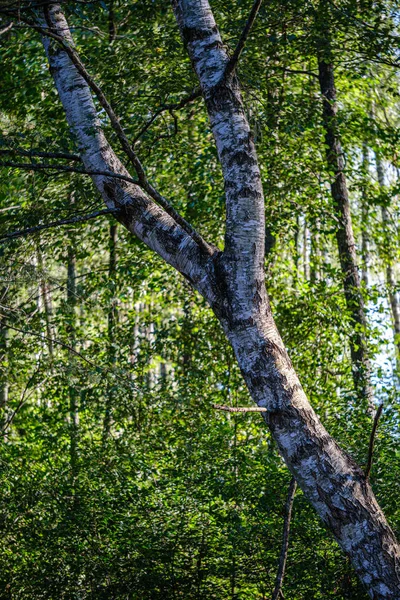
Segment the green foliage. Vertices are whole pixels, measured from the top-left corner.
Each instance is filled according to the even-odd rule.
[[[0,486],[0,598],[169,600],[174,599],[259,600],[271,597],[280,549],[284,505],[290,477],[259,414],[229,414],[213,409],[213,404],[244,405],[251,404],[232,352],[211,312],[181,278],[119,226],[114,270],[110,267],[109,236],[111,216],[55,229],[1,243],[0,317],[0,386],[8,401],[1,407]],[[362,237],[369,234],[370,284],[363,289],[369,309],[369,342],[375,366],[375,398],[386,403],[379,427],[371,481],[391,526],[399,528],[399,382],[386,367],[395,363],[385,273],[389,264],[399,276],[398,129],[399,108],[395,5],[390,2],[356,2],[314,3],[284,0],[263,5],[237,70],[259,155],[266,198],[267,226],[275,242],[266,259],[267,283],[277,323],[304,387],[325,426],[362,466],[366,461],[371,422],[353,393],[348,339],[353,327],[346,309],[334,236],[336,225],[326,164],[316,57],[321,48],[321,33],[329,24],[339,100],[339,117],[357,241],[361,255]],[[115,108],[130,140],[134,140],[150,180],[209,241],[223,247],[224,190],[221,172],[202,99],[162,112],[149,124],[157,110],[188,97],[197,84],[168,3],[159,1],[129,2],[68,2],[68,16],[82,59]],[[39,35],[32,30],[15,27],[1,37],[0,149],[73,153],[77,151],[48,71]],[[81,174],[3,166],[0,184],[0,235],[99,209],[102,203],[89,178]],[[284,592],[287,599],[366,599],[348,563],[298,490],[295,500]],[[250,2],[218,0],[212,5],[225,42],[233,50],[249,12]],[[55,159],[0,154],[0,161],[72,165]],[[67,274],[74,248],[76,301],[67,300]],[[377,183],[372,153],[383,160],[388,174],[384,190]],[[99,109],[106,133],[119,154],[123,156],[106,117]],[[108,37],[111,3],[117,38]],[[370,165],[362,165],[362,145],[368,146]],[[390,209],[391,222],[383,224],[381,207]],[[106,411],[110,410],[110,432],[106,426]],[[70,451],[76,442],[77,458]]]

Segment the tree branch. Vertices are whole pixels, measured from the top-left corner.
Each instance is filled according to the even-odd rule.
[[[212,404],[213,408],[220,410],[235,413],[259,412],[267,412],[267,409],[264,407],[234,407],[216,404]]]
[[[171,111],[178,110],[182,108],[188,104],[202,95],[201,88],[196,88],[191,94],[177,103],[171,104],[165,104],[158,108],[148,120],[139,132],[135,137],[133,141],[133,147],[149,128],[156,119],[162,112],[167,111]]]
[[[6,27],[1,30],[0,31],[0,35],[2,35],[9,31],[13,26],[15,24],[12,22],[10,22]]]
[[[7,323],[8,328],[21,333],[39,338],[44,341],[48,341],[50,339],[55,344],[65,348],[73,354],[81,359],[96,369],[98,369],[98,365],[97,365],[90,360],[84,357],[83,355],[67,344],[59,340],[52,338],[47,338],[49,337],[34,332],[21,329],[11,325]]]
[[[277,65],[272,65],[271,70],[277,69],[285,72],[291,74],[302,74],[306,75],[311,76],[317,79],[319,78],[318,74],[308,70],[293,69]],[[268,67],[268,62],[267,65]]]
[[[0,243],[3,243],[9,240],[33,234],[43,230],[59,226],[83,222],[97,218],[97,217],[109,214],[115,214],[121,211],[121,208],[114,208],[112,209],[106,209],[99,211],[97,211],[87,215],[80,215],[70,218],[63,219],[45,224],[35,226],[22,230],[15,231],[7,234],[0,239]]]
[[[284,523],[282,539],[282,543],[277,574],[276,576],[275,587],[272,595],[271,600],[277,600],[281,597],[283,597],[282,588],[286,565],[289,542],[289,535],[293,503],[297,485],[295,478],[292,478],[290,482],[285,507]]]
[[[365,471],[365,477],[368,481],[370,473],[372,466],[373,455],[375,442],[376,433],[379,420],[382,413],[383,408],[383,404],[380,404],[376,412],[370,437],[368,454],[367,465]]]
[[[93,175],[94,182],[108,208],[122,208],[115,216],[127,229],[186,277],[199,292],[210,300],[216,293],[210,282],[209,275],[212,274],[211,258],[219,250],[205,242],[201,236],[191,228],[190,224],[182,225],[182,217],[177,216],[178,221],[174,219],[174,213],[163,208],[141,189],[137,184],[103,175]],[[51,72],[72,133],[77,143],[85,169],[89,171],[118,173],[128,178],[129,173],[111,147],[103,131],[93,99],[90,86],[84,75],[95,89],[100,93],[95,84],[81,67],[79,59],[71,48],[73,42],[67,21],[59,5],[51,5],[47,15],[52,31],[35,25],[36,30],[43,32],[43,41]],[[53,35],[58,38],[56,45],[52,40]]]
[[[249,16],[245,26],[240,37],[237,45],[233,54],[226,67],[223,77],[226,78],[234,71],[240,58],[242,52],[246,43],[248,37],[258,13],[263,0],[254,0],[254,2]]]
[[[29,386],[30,386],[40,369],[40,362],[38,367],[28,380],[27,384],[26,384],[17,406],[12,413],[5,422],[3,427],[0,433],[5,434],[7,430],[13,421],[15,417],[19,411],[28,399],[27,394]],[[41,381],[41,385],[46,380],[45,379]]]
[[[110,171],[95,171],[75,168],[62,165],[57,165],[38,163],[17,163],[10,161],[0,161],[0,167],[5,167],[18,168],[28,170],[34,170],[39,171],[52,169],[63,172],[69,172],[93,176],[96,175],[100,175],[114,178],[129,182],[134,184],[139,185],[139,182],[127,176]]]
[[[78,155],[59,152],[44,152],[36,150],[26,150],[18,148],[11,148],[9,149],[0,149],[0,155],[17,155],[29,157],[36,157],[47,158],[62,159],[80,162],[82,158]]]
[[[68,29],[68,33],[64,31],[61,35],[58,29],[52,23],[48,7],[44,7],[44,12],[48,27],[48,30],[25,19],[24,22],[35,29],[45,37],[55,39],[67,54],[74,65],[78,72],[85,81],[96,96],[100,104],[104,109],[125,153],[134,167],[138,176],[140,185],[202,248],[209,250],[209,247],[202,238],[192,227],[150,183],[147,179],[144,168],[132,147],[120,123],[120,120],[99,85],[95,82],[86,69],[74,47],[72,38]]]

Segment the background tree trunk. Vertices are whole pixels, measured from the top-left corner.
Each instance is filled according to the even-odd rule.
[[[6,414],[9,395],[9,362],[8,358],[9,348],[9,329],[7,326],[6,319],[3,314],[0,319],[0,431],[2,431],[6,422]],[[1,290],[0,296],[2,305],[7,305],[8,289],[9,288],[5,287]]]
[[[344,158],[338,130],[336,92],[334,78],[334,68],[332,62],[326,62],[326,55],[318,61],[320,90],[322,95],[323,109],[323,119],[325,131],[326,153],[328,169],[334,173],[334,178],[331,184],[331,189],[338,225],[336,231],[336,238],[343,279],[344,291],[348,310],[352,319],[353,329],[350,341],[353,380],[356,393],[360,401],[365,402],[366,408],[373,413],[373,392],[370,380],[370,365],[366,335],[367,323],[357,264],[356,249],[352,223],[349,198],[346,180],[344,172]]]
[[[79,392],[76,386],[75,380],[76,376],[75,367],[75,356],[70,353],[69,362],[69,375],[70,380],[69,387],[69,418],[70,440],[70,453],[71,467],[73,480],[75,480],[77,474],[78,458],[79,412]],[[74,352],[77,346],[76,337],[76,310],[77,302],[76,279],[76,258],[74,240],[71,235],[69,242],[68,248],[67,275],[67,331],[69,339],[69,345]]]
[[[386,277],[386,282],[392,316],[393,330],[396,349],[398,371],[400,364],[400,308],[398,294],[395,279],[393,265],[394,260],[391,248],[392,245],[390,232],[391,228],[391,220],[388,208],[384,205],[381,206],[381,214],[385,239],[385,244],[386,256],[384,257]],[[381,189],[385,189],[385,178],[383,164],[378,155],[376,155],[376,164],[378,180]]]
[[[52,363],[54,358],[53,330],[52,323],[52,306],[50,289],[46,278],[45,269],[45,261],[40,246],[40,241],[37,247],[37,257],[40,274],[40,287],[43,304],[44,313],[46,329],[46,338],[50,360]]]
[[[116,286],[116,279],[117,257],[116,249],[117,241],[117,223],[111,223],[109,230],[109,262],[108,273],[109,293],[110,297],[108,301],[109,307],[107,318],[108,322],[108,358],[109,368],[113,371],[117,362],[116,339],[116,329],[118,314],[117,309]],[[106,403],[103,430],[103,438],[104,442],[109,437],[110,433],[114,400],[114,380],[111,372],[111,379],[108,380],[106,394]]]
[[[369,212],[368,199],[366,193],[366,183],[368,179],[369,164],[368,149],[367,145],[364,142],[362,152],[362,173],[363,181],[361,191],[361,203],[362,221],[361,225],[362,231],[362,281],[367,288],[369,284],[370,253],[369,248],[370,243],[368,230],[369,224]]]

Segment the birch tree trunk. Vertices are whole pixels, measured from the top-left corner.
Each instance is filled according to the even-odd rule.
[[[288,467],[306,496],[345,552],[349,555],[360,578],[367,587],[371,598],[386,600],[400,597],[399,573],[400,551],[398,544],[376,501],[371,488],[362,471],[327,433],[307,400],[275,325],[266,293],[264,271],[265,231],[264,201],[258,162],[234,69],[226,69],[229,61],[207,0],[174,0],[173,7],[182,36],[201,86],[225,181],[226,213],[225,250],[220,251],[210,244],[202,243],[148,196],[135,184],[107,175],[93,175],[94,182],[109,208],[120,208],[117,219],[187,278],[194,288],[207,299],[234,349],[237,360],[251,396],[258,405],[267,408],[266,419],[269,428]],[[68,25],[59,5],[52,5],[46,17],[51,30],[68,43],[68,49],[46,36],[44,42],[52,74],[72,132],[77,141],[85,168],[127,175],[127,171],[112,150],[101,129],[87,81],[77,69]]]
[[[294,230],[294,255],[293,259],[294,265],[294,284],[295,288],[298,285],[299,279],[300,252],[299,244],[300,232],[300,218],[298,214],[296,217],[296,222]]]
[[[320,276],[320,244],[319,223],[318,219],[317,219],[313,229],[310,233],[311,237],[310,250],[310,281],[314,283],[319,280]]]

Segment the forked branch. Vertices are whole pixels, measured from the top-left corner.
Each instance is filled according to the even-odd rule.
[[[49,8],[46,5],[44,12],[48,28],[47,29],[29,20],[24,19],[25,23],[46,37],[57,41],[68,56],[78,72],[88,85],[95,95],[100,104],[105,111],[124,151],[135,169],[138,176],[139,184],[174,220],[178,224],[195,240],[201,248],[209,252],[209,246],[200,235],[171,205],[150,183],[147,178],[142,164],[132,147],[125,133],[118,117],[99,85],[95,82],[86,69],[73,45],[73,40],[69,33],[64,31],[60,32],[52,22]]]
[[[235,69],[237,65],[249,35],[262,3],[262,0],[255,0],[252,7],[251,11],[245,26],[240,37],[237,45],[235,49],[234,53],[228,63],[224,74],[224,78],[227,78]]]

